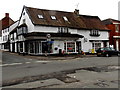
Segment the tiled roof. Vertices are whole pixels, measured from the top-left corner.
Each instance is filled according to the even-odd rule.
[[[82,20],[78,17],[76,17],[76,15],[74,13],[70,12],[57,11],[53,10],[47,10],[43,9],[29,8],[27,6],[27,9],[31,18],[31,20],[32,20],[34,24],[38,25],[42,25],[57,26],[65,27],[78,28],[85,28],[85,25]],[[43,15],[44,18],[43,19],[39,19],[38,16],[39,15]],[[63,16],[66,16],[68,19],[68,21],[65,21],[63,18]],[[56,16],[56,20],[52,20],[51,17],[52,16]]]
[[[30,18],[33,23],[33,24],[38,25],[52,26],[57,27],[66,27],[80,29],[95,29],[104,30],[108,30],[102,23],[100,19],[96,16],[91,16],[81,15],[77,15],[73,12],[69,12],[61,11],[51,10],[41,9],[29,7],[25,7]],[[51,19],[51,16],[55,16],[56,18],[56,20]],[[69,21],[66,21],[62,18],[65,16],[68,20]],[[42,15],[43,17],[44,18],[39,18],[38,15]]]
[[[84,15],[80,15],[80,17],[83,21],[85,24],[87,29],[93,29],[104,30],[108,30],[108,28],[104,25],[103,24],[101,20],[100,20],[98,16],[92,16]]]
[[[118,20],[113,19],[109,18],[110,19],[106,19],[101,22],[106,25],[116,23],[120,23],[120,21]]]

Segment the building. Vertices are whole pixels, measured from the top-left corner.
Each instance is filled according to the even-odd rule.
[[[74,12],[70,12],[53,10],[40,9],[36,8],[28,7],[24,6],[19,20],[10,26],[9,27],[9,39],[10,49],[8,49],[12,52],[15,52],[33,55],[50,54],[59,54],[63,53],[66,54],[73,53],[77,53],[81,52],[81,50],[87,53],[95,53],[95,50],[99,48],[100,47],[109,46],[109,31],[111,31],[104,26],[98,16],[94,16],[82,15],[79,14],[79,10],[75,10]]]
[[[107,19],[102,21],[106,26],[106,27],[110,29],[111,31],[109,34],[110,38],[109,36],[110,41],[111,42],[109,42],[111,47],[115,48],[115,49],[120,51],[120,21],[118,20],[111,19]]]
[[[9,13],[5,13],[5,17],[4,18],[0,20],[0,33],[1,39],[0,37],[1,42],[0,40],[1,43],[0,48],[4,50],[7,50],[8,51],[10,47],[9,46],[9,26],[15,22],[9,17]]]
[[[10,46],[10,50],[8,51],[13,52],[18,52],[18,48],[17,41],[18,41],[17,34],[17,30],[18,22],[20,21],[17,21],[15,22],[11,25],[9,27],[9,38]]]
[[[7,52],[10,48],[9,37],[9,26],[15,22],[9,17],[9,13],[5,13],[5,17],[1,20],[1,25],[2,23],[1,28],[3,30],[0,30],[2,32],[0,32],[2,36],[1,39],[2,40],[1,43],[1,49],[3,50],[7,50]]]

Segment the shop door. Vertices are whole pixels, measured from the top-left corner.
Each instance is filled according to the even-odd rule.
[[[44,53],[48,52],[48,47],[47,42],[42,42],[42,53]]]
[[[76,42],[76,49],[78,53],[81,53],[81,42]]]

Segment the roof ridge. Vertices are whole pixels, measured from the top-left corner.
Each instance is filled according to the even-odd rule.
[[[56,10],[44,9],[32,7],[29,7],[25,6],[26,8],[30,8],[39,10],[50,11],[60,12],[69,13],[74,13],[72,12],[66,11]]]

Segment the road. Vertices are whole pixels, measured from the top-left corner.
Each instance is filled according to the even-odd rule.
[[[8,82],[18,80],[18,81],[23,78],[26,79],[28,77],[30,78],[32,76],[36,77],[42,75],[48,75],[53,73],[57,73],[61,75],[59,72],[64,71],[78,70],[82,68],[93,67],[111,66],[118,66],[118,63],[119,57],[115,56],[111,57],[97,57],[93,56],[93,57],[88,56],[81,58],[76,58],[69,60],[49,60],[49,59],[44,61],[39,59],[39,60],[35,58],[29,58],[29,56],[24,56],[18,55],[13,53],[3,52],[2,57],[2,63],[3,61],[2,70],[2,78],[4,83]],[[71,73],[67,73],[70,74],[71,76]],[[108,77],[111,78],[111,77],[112,76]],[[83,71],[84,73],[84,70]]]

